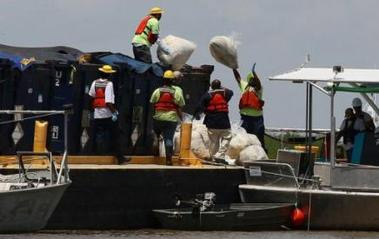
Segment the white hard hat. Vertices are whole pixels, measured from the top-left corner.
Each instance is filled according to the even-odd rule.
[[[352,102],[352,106],[355,107],[361,107],[362,106],[362,102],[360,98],[354,98]]]

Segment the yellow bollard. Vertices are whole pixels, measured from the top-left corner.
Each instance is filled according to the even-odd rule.
[[[47,133],[48,123],[47,121],[37,121],[39,120],[35,121],[34,141],[33,148],[33,152],[44,152],[48,151],[46,149]]]
[[[182,165],[200,166],[202,165],[200,160],[198,160],[191,150],[191,145],[192,127],[192,123],[183,123],[181,124],[180,145],[179,160]]]

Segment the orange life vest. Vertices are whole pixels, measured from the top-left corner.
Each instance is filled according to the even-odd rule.
[[[149,15],[143,18],[139,24],[135,32],[136,35],[139,35],[143,33],[147,36],[147,40],[152,44],[156,41],[155,40],[152,33],[151,29],[147,26],[148,22],[152,17],[153,16]]]
[[[178,107],[175,103],[174,98],[175,90],[166,87],[163,87],[159,88],[160,93],[160,97],[158,101],[154,106],[155,110],[160,111],[176,111]]]
[[[207,112],[228,112],[228,104],[225,98],[225,90],[221,89],[217,89],[219,90],[214,90],[209,92],[210,96],[211,94],[211,99],[206,109]]]
[[[95,83],[95,96],[93,102],[93,108],[103,108],[108,106],[106,106],[105,97],[105,90],[108,83],[108,81],[104,81],[96,80]]]
[[[245,108],[250,108],[258,110],[262,110],[263,106],[263,101],[260,99],[259,98],[255,91],[252,87],[247,87],[247,88],[243,93],[240,100],[239,105],[239,107],[240,109]]]

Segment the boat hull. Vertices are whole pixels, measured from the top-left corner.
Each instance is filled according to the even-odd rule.
[[[0,233],[12,233],[36,231],[45,227],[50,217],[60,200],[64,192],[71,183],[64,183],[57,185],[49,185],[41,187],[6,191],[0,192]]]
[[[233,204],[226,206],[219,206],[213,210],[196,213],[192,212],[192,208],[170,209],[153,210],[154,214],[161,224],[162,227],[167,229],[186,230],[242,230],[247,231],[269,229],[280,229],[284,226],[288,226],[290,220],[290,214],[294,208],[294,204],[273,204],[265,203],[251,204]]]
[[[297,202],[299,206],[305,214],[305,219],[303,226],[312,229],[354,230],[379,230],[379,193],[365,192],[356,192],[329,190],[320,190],[272,187],[268,186],[248,185],[240,185],[239,189],[242,201],[251,203],[260,202]]]

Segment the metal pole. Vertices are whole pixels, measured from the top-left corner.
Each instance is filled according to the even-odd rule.
[[[66,112],[64,111],[57,111],[51,110],[53,111],[36,110],[0,110],[0,114],[15,114],[19,113],[26,114],[46,114],[44,113],[53,114],[63,114]]]
[[[306,146],[307,147],[308,143],[309,137],[308,139],[309,131],[309,84],[310,83],[306,82],[306,117],[305,121],[306,123],[305,130],[306,128],[305,134],[306,132],[305,136],[305,140]],[[306,147],[306,149],[307,151],[307,148]]]
[[[65,129],[64,136],[64,142],[65,154],[64,156],[66,157],[64,162],[65,174],[65,182],[69,181],[68,180],[68,161],[67,157],[68,151],[68,114],[67,109],[64,114],[64,131]]]
[[[332,168],[336,167],[335,166],[335,125],[334,106],[334,96],[335,94],[334,87],[332,87],[331,91],[330,114],[330,124],[331,128],[330,141],[330,160]]]
[[[311,84],[309,84],[309,101],[308,105],[309,111],[308,115],[309,119],[308,127],[309,127],[308,139],[308,143],[307,147],[308,149],[307,153],[308,158],[308,162],[310,165],[307,167],[311,167],[310,166],[312,162],[311,163],[312,157],[312,109],[312,89],[313,89]],[[311,174],[313,174],[312,172]]]

